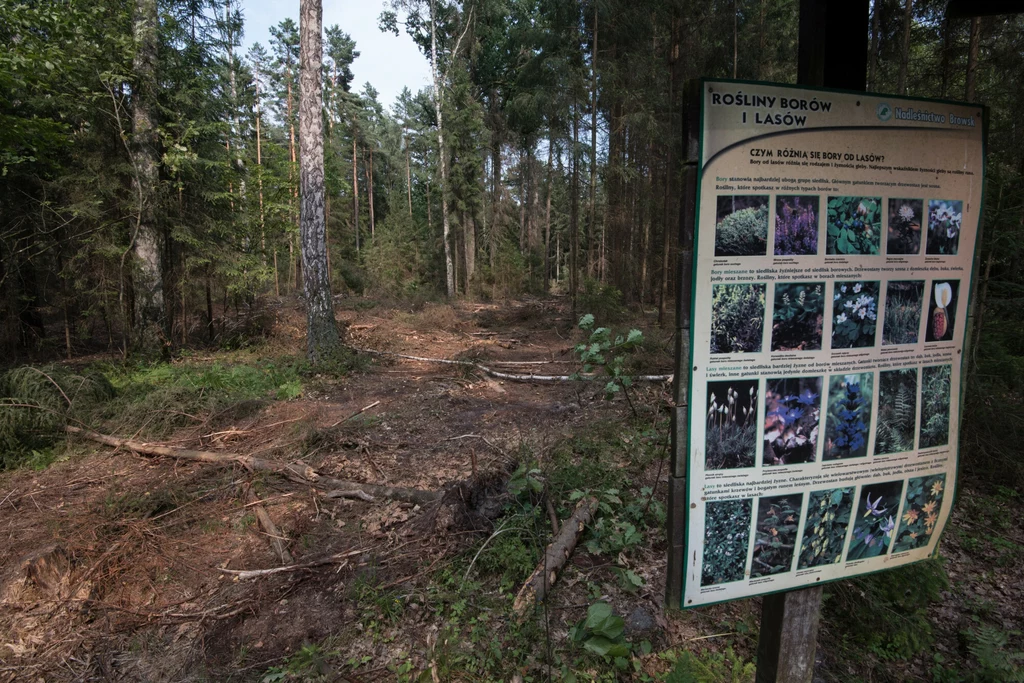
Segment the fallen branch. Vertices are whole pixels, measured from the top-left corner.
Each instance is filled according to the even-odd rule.
[[[498,371],[479,363],[471,361],[422,357],[355,347],[350,345],[346,345],[354,351],[374,355],[384,356],[429,363],[456,365],[475,368],[494,378],[518,382],[526,382],[555,383],[575,381],[597,381],[607,379],[606,375],[592,374],[565,375],[515,374]],[[673,378],[672,374],[640,375],[631,377],[632,381],[664,382]]]
[[[341,424],[350,420],[368,410],[380,404],[379,400],[358,410],[331,425],[330,428],[334,428]]]
[[[280,573],[291,572],[323,565],[337,563],[340,559],[342,566],[347,565],[347,558],[367,552],[367,549],[357,549],[302,563],[289,565],[266,569],[252,570],[233,570],[219,567],[220,572],[236,576],[241,580]]]
[[[126,448],[139,454],[172,457],[177,459],[197,461],[224,467],[240,465],[250,471],[260,471],[276,473],[303,485],[313,486],[332,491],[336,498],[342,492],[359,492],[373,496],[417,504],[424,504],[439,499],[443,492],[418,489],[401,488],[341,480],[319,474],[313,467],[300,463],[286,463],[258,458],[251,456],[227,452],[223,453],[176,448],[119,438],[67,425],[66,432],[117,448]]]
[[[587,497],[580,501],[572,515],[561,527],[559,532],[550,545],[546,548],[544,558],[518,592],[513,604],[513,610],[519,619],[523,619],[530,608],[534,605],[544,602],[557,579],[558,574],[565,564],[573,551],[586,525],[590,522],[598,504],[597,498]]]
[[[294,561],[290,553],[285,546],[283,540],[284,537],[269,515],[266,509],[250,489],[248,496],[259,524],[270,538],[270,542],[272,547],[282,564],[290,564]]]

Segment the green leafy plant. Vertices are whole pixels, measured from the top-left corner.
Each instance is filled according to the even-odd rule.
[[[797,565],[800,569],[831,564],[840,561],[852,510],[853,500],[853,487],[848,487],[812,492],[809,497],[807,517]]]
[[[886,303],[884,314],[882,345],[914,344],[918,342],[923,303],[924,281],[890,281],[887,285]]]
[[[732,382],[708,382],[708,397],[709,405],[706,418],[705,465],[706,469],[725,469],[753,467],[755,463],[758,386],[758,380],[741,380]]]
[[[879,372],[879,396],[874,454],[882,454],[899,453],[913,450],[917,407],[917,369],[902,369],[901,370],[883,371]]]
[[[744,578],[749,540],[752,505],[751,499],[709,502],[706,506],[704,526],[705,530],[701,585],[705,586],[736,581]]]
[[[619,669],[624,669],[628,663],[626,659],[631,651],[631,645],[624,638],[625,621],[615,614],[611,606],[605,602],[596,602],[588,608],[587,617],[580,623],[570,629],[570,638],[576,642],[582,643],[584,649],[607,661],[613,661]]]
[[[767,251],[768,213],[768,196],[724,196],[717,199],[717,221],[715,237],[715,256],[742,256],[765,255]]]
[[[827,254],[850,255],[873,255],[879,253],[881,234],[881,198],[857,197],[829,197],[827,212]]]
[[[730,284],[714,285],[712,292],[712,309],[710,353],[756,353],[761,351],[764,325],[766,284]]]
[[[612,329],[605,327],[594,327],[595,321],[593,314],[585,314],[579,321],[579,328],[590,333],[588,342],[575,345],[574,350],[582,366],[582,373],[589,374],[599,368],[603,369],[608,378],[605,388],[605,394],[609,397],[632,386],[633,381],[625,367],[626,354],[634,350],[643,340],[643,333],[637,329],[631,329],[626,336],[618,335],[613,336]],[[578,373],[573,376],[578,379]]]
[[[824,283],[776,283],[775,288],[771,344],[772,351],[817,350],[821,348],[824,313]]]
[[[756,523],[756,530],[751,571],[751,576],[763,576],[783,573],[791,570],[801,511],[801,494],[759,498]]]
[[[949,426],[951,379],[951,365],[922,367],[921,416],[921,424],[919,438],[919,448],[929,448],[947,444],[949,440]]]
[[[887,554],[890,548],[895,530],[895,517],[898,512],[900,499],[904,485],[903,480],[862,486],[860,501],[858,508],[859,516],[854,525],[847,561],[879,556]]]
[[[859,348],[874,346],[877,323],[878,303],[880,283],[876,281],[862,282],[834,282],[833,312],[832,348]]]
[[[945,473],[917,478],[913,478],[908,481],[906,499],[899,529],[893,548],[893,552],[901,552],[927,546],[934,532],[941,509],[946,478]]]

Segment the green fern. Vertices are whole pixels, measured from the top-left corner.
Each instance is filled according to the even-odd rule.
[[[978,680],[988,682],[1024,683],[1024,652],[1006,650],[1010,637],[1006,631],[985,625],[981,625],[967,633],[969,653],[977,659],[980,668]]]

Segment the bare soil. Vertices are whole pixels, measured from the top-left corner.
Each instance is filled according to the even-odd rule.
[[[454,520],[424,520],[425,510],[401,502],[328,499],[271,476],[122,452],[83,442],[69,445],[69,457],[45,470],[0,474],[0,681],[256,681],[308,645],[327,643],[337,654],[325,680],[395,680],[397,662],[410,661],[414,670],[435,672],[438,635],[446,624],[422,599],[423,588],[455,557],[487,538],[491,529],[470,529]],[[500,381],[461,367],[376,357],[366,368],[343,377],[314,376],[294,400],[252,402],[198,421],[163,443],[302,462],[340,479],[435,490],[485,474],[506,475],[525,449],[541,461],[558,441],[637,419],[663,424],[670,391],[662,384],[637,387],[638,419],[624,400],[605,401],[599,387],[574,383],[534,384]],[[470,358],[508,372],[571,373],[574,333],[564,302],[553,300],[484,304],[428,305],[417,312],[380,306],[364,310],[349,299],[338,313],[352,346],[437,358]],[[634,594],[619,589],[610,560],[577,548],[553,593],[545,625],[550,639],[564,639],[594,598],[588,587],[599,585],[636,638],[652,643],[651,654],[638,656],[640,675],[661,675],[672,666],[659,652],[733,649],[738,660],[753,659],[759,601],[744,601],[683,613],[663,609],[665,549],[662,535],[625,561],[645,582]],[[1019,556],[1007,558],[1004,546],[964,547],[978,530],[958,510],[941,549],[953,584],[931,613],[938,637],[936,648],[909,662],[876,666],[872,657],[853,667],[836,654],[844,636],[842,624],[825,624],[819,666],[821,680],[928,678],[934,650],[954,661],[965,659],[965,616],[982,600],[988,621],[1021,629],[1022,587]],[[333,561],[305,569],[241,580],[224,570],[270,569],[281,564],[247,502],[250,490],[264,504],[298,564],[337,555]],[[295,302],[279,308],[274,337],[250,355],[302,349],[304,320]],[[656,333],[642,360],[645,372],[671,372],[671,337]],[[366,607],[367,590],[402,602],[401,619],[376,622]],[[667,469],[656,462],[640,478],[660,500],[666,497]],[[27,565],[55,566],[53,581],[28,578]],[[1020,519],[996,535],[1021,545]],[[538,643],[534,674],[542,675],[542,646]],[[487,589],[500,599],[512,600],[495,586]]]

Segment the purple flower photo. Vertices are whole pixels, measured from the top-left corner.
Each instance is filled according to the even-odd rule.
[[[774,255],[816,255],[818,250],[818,234],[819,198],[815,196],[777,196],[776,203],[775,239]]]

